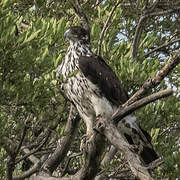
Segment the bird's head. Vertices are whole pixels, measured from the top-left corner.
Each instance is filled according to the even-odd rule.
[[[64,34],[64,37],[71,42],[74,42],[72,43],[80,41],[88,43],[90,42],[90,35],[88,31],[83,28],[79,26],[74,26],[70,27]]]

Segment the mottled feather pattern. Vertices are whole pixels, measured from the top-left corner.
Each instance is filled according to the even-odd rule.
[[[128,98],[127,94],[122,87],[122,86],[119,80],[115,74],[112,70],[101,57],[97,56],[80,56],[79,61],[79,67],[80,69],[83,73],[90,81],[98,86],[101,91],[102,94],[111,102],[117,106],[118,106],[121,104],[122,104],[128,100]]]
[[[68,49],[65,57],[63,61],[59,66],[57,70],[57,77],[61,85],[61,89],[67,97],[76,107],[81,117],[86,124],[87,130],[87,134],[91,134],[93,130],[95,119],[100,116],[107,118],[111,118],[112,114],[117,110],[118,106],[126,102],[128,98],[127,94],[117,76],[107,64],[101,57],[95,55],[90,49],[90,44],[88,41],[89,37],[81,27],[74,27],[70,28],[66,34],[70,43],[70,45]],[[153,149],[151,143],[151,139],[149,135],[146,131],[141,128],[135,116],[132,114],[125,117],[118,125],[119,130],[122,135],[130,144],[135,144],[138,148],[138,153],[142,159],[147,164],[158,158],[157,154]]]

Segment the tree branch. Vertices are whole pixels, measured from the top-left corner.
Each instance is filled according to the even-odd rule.
[[[101,163],[101,165],[105,166],[109,164],[109,163],[113,158],[117,151],[117,147],[116,149],[113,145],[111,145],[110,150],[107,152],[106,153]]]
[[[34,154],[40,150],[44,145],[47,141],[49,137],[51,132],[48,130],[47,129],[48,133],[45,139],[44,140],[37,148],[26,154],[22,157],[16,160],[15,164],[16,162],[16,164],[30,156],[30,155]]]
[[[109,24],[111,20],[113,14],[118,6],[121,2],[120,0],[119,2],[115,4],[115,5],[112,9],[107,20],[106,21],[100,34],[100,37],[98,42],[97,55],[99,55],[100,57],[101,53],[101,47],[105,32],[107,31]]]
[[[171,94],[173,90],[167,90],[161,91],[152,95],[147,98],[146,98],[139,100],[142,96],[146,94],[150,89],[158,85],[170,72],[176,65],[180,63],[180,54],[176,54],[169,63],[167,63],[157,75],[149,80],[145,82],[141,89],[124,104],[120,107],[119,106],[118,112],[117,112],[113,115],[112,119],[118,118],[122,118],[136,109],[156,99],[158,99]],[[125,142],[118,130],[113,121],[109,121],[106,119],[101,119],[96,125],[95,129],[105,135],[108,140],[117,148],[125,153],[126,158],[134,175],[138,177],[143,180],[152,180],[152,178],[148,171],[149,167],[145,167],[141,165],[141,162],[137,154],[133,151],[133,147]],[[121,110],[125,112],[120,113],[118,113],[122,111]],[[136,103],[137,100],[137,105]]]
[[[65,166],[61,172],[61,177],[63,177],[66,173],[68,169],[68,166],[72,158],[74,158],[78,156],[81,156],[82,154],[82,152],[79,152],[79,153],[71,155],[72,156],[68,157],[68,159],[65,165]]]
[[[165,43],[155,48],[149,52],[144,55],[144,58],[148,57],[149,55],[163,48],[173,44],[173,43],[180,42],[180,38],[176,39],[175,39],[171,41]]]
[[[15,151],[16,155],[16,157],[19,152],[21,148],[23,142],[26,135],[27,131],[28,128],[27,123],[29,119],[29,115],[28,118],[26,120],[23,131],[22,136],[20,140],[19,144],[16,149]]]
[[[142,34],[145,23],[145,22],[148,17],[147,12],[146,14],[141,16],[138,23],[136,30],[135,35],[133,39],[132,48],[132,57],[133,59],[137,59],[137,53],[138,49],[141,36],[141,34]],[[153,4],[148,10],[149,10],[148,13],[153,11],[156,7],[159,1],[160,0],[156,0]]]
[[[52,174],[55,169],[57,168],[60,163],[64,158],[68,151],[70,147],[71,143],[75,136],[80,119],[79,113],[78,115],[77,112],[76,108],[72,105],[71,106],[68,119],[66,125],[65,131],[66,137],[65,135],[62,139],[61,145],[58,145],[55,151],[52,155],[45,163],[43,166],[43,169],[50,174]]]
[[[22,174],[18,175],[13,177],[13,180],[22,180],[29,177],[33,174],[37,172],[40,168],[41,165],[40,160],[33,155],[29,155],[28,159],[35,164],[28,170]],[[31,154],[30,150],[28,148],[24,148],[23,150],[25,154]]]
[[[41,165],[40,161],[36,163],[30,168],[30,169],[23,173],[24,174],[18,175],[13,177],[13,180],[24,180],[24,179],[29,177],[35,173],[39,171]]]
[[[140,180],[153,180],[153,179],[146,168],[145,167],[140,164],[142,164],[137,153],[135,153],[133,146],[130,145],[126,142],[125,141],[119,132],[117,128],[113,123],[112,121],[108,121],[108,119],[99,119],[99,121],[96,126],[96,129],[106,137],[110,142],[112,144],[119,150],[123,151],[127,160],[134,175],[140,178]]]
[[[158,4],[158,0],[157,0],[153,6],[149,9],[150,10],[146,12],[146,14],[141,16],[137,26],[135,34],[132,45],[132,57],[133,59],[137,59],[137,53],[139,45],[140,39],[145,23],[145,21],[148,19],[146,18],[150,18],[154,16],[160,16],[169,14],[180,10],[180,7],[179,6],[175,7],[172,8],[174,9],[170,9],[165,11],[156,12],[152,12]]]
[[[138,100],[146,94],[153,88],[160,84],[161,82],[173,69],[174,68],[180,63],[180,53],[178,53],[174,55],[170,61],[166,64],[165,65],[157,74],[155,77],[148,79],[136,93],[124,104],[123,104],[121,108],[131,104]],[[116,116],[116,112],[113,116],[114,117]]]
[[[132,59],[137,59],[137,53],[139,45],[140,39],[144,26],[145,23],[144,23],[147,18],[146,16],[142,16],[139,21],[137,26],[135,34],[133,39],[132,48]]]
[[[2,136],[3,146],[7,153],[10,157],[14,156],[15,154],[14,149],[15,151],[15,144],[12,140],[7,137],[4,136],[3,138]]]
[[[104,150],[105,141],[104,136],[103,136],[99,133],[96,132],[98,131],[93,131],[93,133],[92,135],[86,144],[85,148],[83,149],[84,151],[84,162],[82,167],[78,173],[76,173],[75,177],[77,177],[77,179],[85,179],[89,180],[94,179],[99,169],[100,164],[101,160],[101,157],[102,153]]]
[[[114,123],[117,124],[118,124],[119,121],[123,118],[129,114],[133,112],[141,107],[142,107],[152,102],[165,97],[169,96],[173,94],[173,90],[171,89],[165,89],[167,90],[163,90],[146,97],[141,99],[130,105],[124,108],[121,108],[117,114],[113,118]]]
[[[81,22],[83,27],[90,33],[90,26],[87,18],[85,13],[83,11],[80,5],[79,6],[79,1],[77,0],[72,0],[73,2],[73,6],[77,15],[79,16]]]

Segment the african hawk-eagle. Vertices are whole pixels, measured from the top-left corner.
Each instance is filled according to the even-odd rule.
[[[90,33],[82,27],[76,26],[72,26],[66,31],[64,35],[67,40],[69,40],[70,45],[69,46],[67,52],[63,61],[59,66],[57,70],[57,77],[61,84],[61,88],[64,92],[67,97],[76,107],[81,117],[86,124],[87,128],[87,134],[91,134],[94,125],[94,121],[98,116],[103,117],[110,118],[117,109],[119,105],[125,103],[128,99],[127,93],[122,86],[117,76],[101,57],[97,56],[91,51],[90,44]],[[122,120],[118,126],[121,134],[126,139],[129,144],[135,144],[138,148],[139,154],[143,162],[147,164],[158,158],[157,154],[153,149],[151,143],[151,137],[146,131],[142,129],[137,121],[135,116],[132,114],[127,116]]]

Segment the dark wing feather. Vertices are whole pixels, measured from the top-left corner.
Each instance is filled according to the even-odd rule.
[[[127,94],[123,88],[117,76],[101,57],[97,56],[89,56],[91,57],[85,56],[81,56],[79,59],[79,66],[80,70],[84,75],[87,79],[89,79],[93,84],[97,85],[102,94],[106,97],[109,101],[118,106],[123,103],[127,101],[128,97]]]

